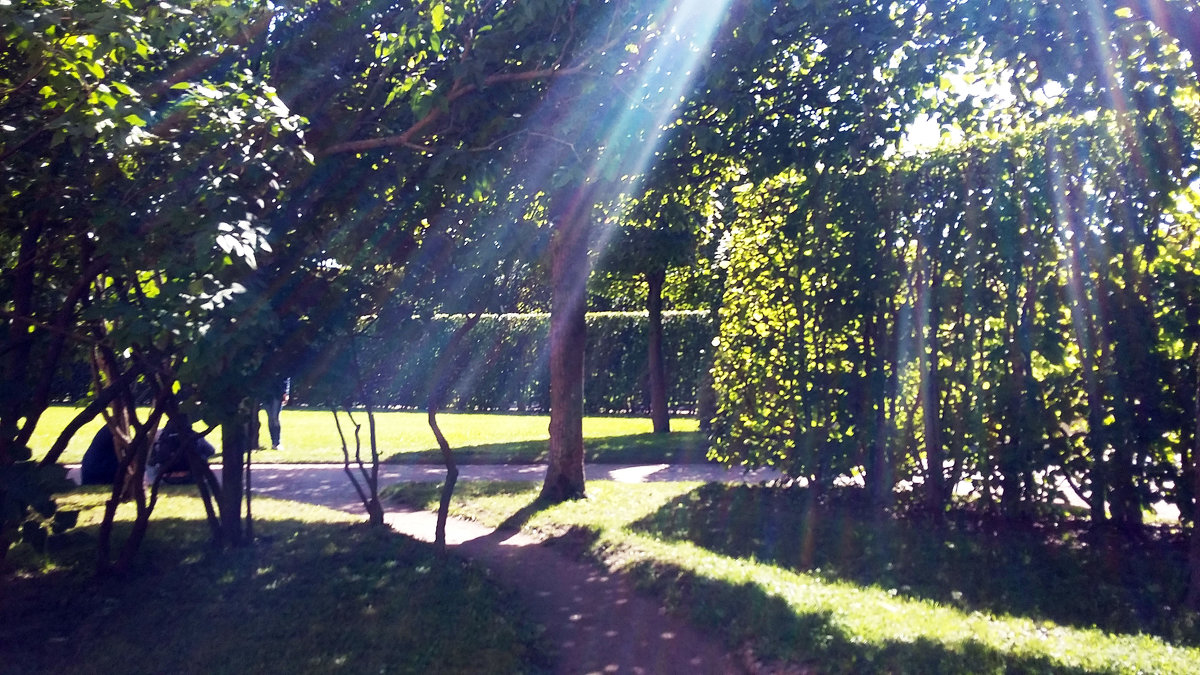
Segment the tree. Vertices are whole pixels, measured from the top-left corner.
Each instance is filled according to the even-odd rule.
[[[862,472],[881,504],[893,489],[894,471],[921,484],[924,504],[938,513],[950,505],[950,488],[968,479],[982,503],[1013,516],[1028,516],[1067,483],[1088,500],[1096,529],[1138,527],[1147,504],[1166,497],[1191,512],[1190,448],[1195,437],[1192,338],[1172,317],[1189,315],[1193,284],[1171,256],[1191,219],[1174,204],[1188,203],[1197,166],[1194,65],[1169,35],[1192,22],[1179,17],[1163,31],[1120,3],[1076,5],[1049,2],[937,3],[918,10],[913,45],[939,44],[938,66],[906,82],[904,98],[884,106],[907,116],[921,111],[911,101],[924,97],[953,146],[905,158],[895,135],[863,136],[864,127],[839,121],[865,110],[869,130],[873,105],[841,107],[844,93],[871,90],[808,78],[833,104],[787,125],[781,113],[802,88],[764,87],[761,91],[783,90],[765,134],[805,138],[791,168],[740,188],[741,217],[734,228],[718,373],[725,396],[717,448],[731,461],[775,465],[818,486],[840,473]],[[823,40],[813,73],[830,52],[848,79],[837,44]],[[877,72],[889,76],[896,60],[884,46]]]
[[[143,382],[164,375],[154,363],[206,329],[205,316],[237,290],[221,283],[260,247],[253,200],[270,200],[273,166],[296,148],[295,121],[262,82],[235,72],[227,80],[202,84],[188,79],[235,54],[267,26],[254,8],[222,9],[199,3],[193,13],[179,5],[116,6],[43,2],[4,9],[4,170],[4,239],[16,245],[3,270],[5,306],[4,379],[10,383],[0,404],[0,500],[6,504],[1,549],[6,551],[31,502],[47,513],[44,497],[30,498],[28,488],[48,480],[32,477],[27,442],[49,400],[50,383],[69,349],[101,348],[118,355],[132,349],[129,365]],[[36,471],[47,476],[62,469],[44,461]],[[124,374],[110,382],[119,389],[130,383]],[[190,189],[179,190],[179,176],[187,176]],[[218,245],[229,255],[212,255]],[[245,18],[248,31],[236,30]]]
[[[694,228],[688,226],[688,214],[681,208],[672,208],[672,203],[659,206],[664,212],[663,221],[647,227],[628,226],[618,227],[607,243],[607,252],[602,258],[601,269],[613,275],[625,277],[640,277],[646,284],[645,306],[648,313],[647,365],[650,400],[650,414],[654,433],[669,433],[669,414],[667,396],[667,377],[663,346],[663,295],[668,269],[685,263],[692,257]]]

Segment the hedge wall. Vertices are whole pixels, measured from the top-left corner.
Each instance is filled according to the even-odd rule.
[[[548,314],[485,315],[466,337],[456,385],[445,408],[476,411],[497,410],[546,411],[549,403],[548,342]],[[441,350],[466,317],[455,315],[382,327],[360,345],[360,362],[367,390],[378,407],[423,408]],[[588,414],[648,412],[646,337],[648,320],[646,312],[608,312],[588,314],[585,403]],[[709,364],[713,330],[707,312],[665,312],[664,317],[664,347],[669,386],[668,399],[672,411],[694,411],[698,383]],[[314,386],[306,397],[305,387],[300,387],[298,400],[311,405],[325,405],[333,402],[318,400]]]

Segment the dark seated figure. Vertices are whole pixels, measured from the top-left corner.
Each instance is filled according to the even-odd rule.
[[[119,467],[119,462],[116,455],[113,437],[109,428],[105,425],[97,431],[83,457],[81,468],[81,485],[112,485]]]
[[[188,456],[188,452],[195,452],[204,462],[215,454],[215,449],[208,441],[194,432],[185,416],[179,415],[171,418],[156,438],[149,457],[146,476],[152,481],[161,473],[163,482],[171,484],[191,483],[192,478]]]

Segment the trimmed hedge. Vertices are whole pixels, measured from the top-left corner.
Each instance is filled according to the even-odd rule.
[[[445,409],[468,411],[520,411],[543,412],[549,409],[548,314],[485,315],[466,337],[453,392],[446,402]],[[466,317],[454,315],[411,321],[401,326],[381,327],[361,344],[360,359],[364,382],[374,405],[379,407],[424,408],[440,353]],[[648,412],[649,404],[647,384],[647,312],[605,312],[589,314],[584,407],[589,414]],[[695,410],[697,386],[711,361],[713,329],[707,312],[664,312],[664,349],[668,379],[668,402],[674,412]],[[299,399],[310,405],[333,404],[319,399],[316,389],[299,388]]]

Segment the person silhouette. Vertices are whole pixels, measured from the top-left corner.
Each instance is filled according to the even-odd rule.
[[[290,396],[290,377],[281,379],[276,389],[270,397],[264,401],[263,405],[267,418],[267,424],[272,450],[282,450],[280,414],[283,406],[288,403]]]
[[[81,485],[113,485],[119,466],[119,460],[116,454],[114,441],[112,433],[108,426],[103,426],[97,431],[83,457],[81,468]]]

